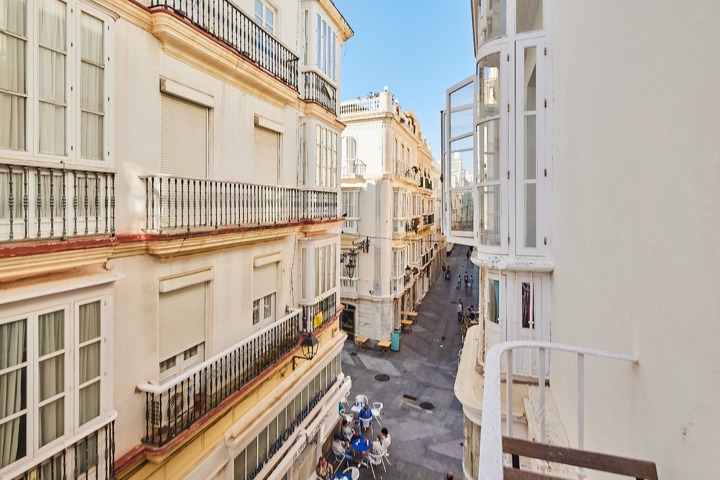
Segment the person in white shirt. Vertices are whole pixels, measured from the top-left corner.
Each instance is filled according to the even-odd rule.
[[[383,427],[381,431],[382,443],[382,445],[383,449],[387,451],[389,446],[391,443],[391,437],[387,428]]]

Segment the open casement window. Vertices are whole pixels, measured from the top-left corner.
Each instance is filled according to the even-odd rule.
[[[447,218],[449,235],[467,244],[467,237],[472,237],[474,222],[474,191],[473,144],[473,99],[474,89],[473,76],[450,88],[447,92],[447,108],[444,118],[444,175],[449,181],[444,183],[449,212]]]
[[[107,310],[105,296],[95,298],[69,299],[67,303],[46,307],[40,310],[7,318],[0,318],[0,478],[4,469],[24,458],[40,455],[62,445],[62,441],[107,413],[109,407],[103,404],[103,391],[106,387]],[[80,471],[86,470],[97,464],[97,459],[80,464]]]
[[[59,157],[72,160],[105,161],[109,154],[108,128],[109,84],[111,22],[103,15],[74,0],[6,0],[0,8],[0,43],[3,53],[0,57],[0,150],[12,150],[48,158]]]
[[[160,362],[160,383],[164,382],[182,373],[204,360],[204,347],[206,336],[207,295],[208,283],[204,282],[160,294],[159,346]]]
[[[318,14],[316,16],[316,66],[329,78],[334,81],[336,80],[336,60],[337,36],[332,27],[333,26]]]

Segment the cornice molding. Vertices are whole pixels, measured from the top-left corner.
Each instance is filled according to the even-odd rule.
[[[163,49],[167,54],[176,58],[225,82],[278,107],[297,104],[298,92],[283,82],[266,72],[246,58],[238,54],[206,32],[200,30],[168,11],[162,10],[153,13],[151,33],[161,41]]]
[[[81,268],[104,263],[112,256],[113,246],[95,247],[38,254],[4,258],[0,259],[0,282],[48,274],[75,268]]]

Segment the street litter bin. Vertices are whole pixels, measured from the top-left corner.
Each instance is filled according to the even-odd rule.
[[[399,351],[400,347],[400,332],[398,329],[394,329],[391,333],[391,344],[390,349],[393,351]]]

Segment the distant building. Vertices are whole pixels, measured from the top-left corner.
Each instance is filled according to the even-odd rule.
[[[309,478],[337,420],[337,404],[350,388],[350,379],[342,375],[340,355],[346,336],[339,328],[340,191],[338,97],[341,46],[354,32],[329,0],[270,1],[60,0],[13,0],[0,7],[0,192],[0,479],[114,479]]]
[[[665,0],[646,5],[622,3],[596,4],[535,0],[471,1],[476,65],[475,75],[448,89],[443,144],[444,229],[449,241],[474,247],[472,260],[480,270],[481,325],[468,329],[455,390],[466,412],[464,475],[466,479],[501,479],[499,392],[491,379],[513,373],[513,389],[503,389],[503,422],[509,417],[516,437],[657,463],[659,478],[702,478],[716,469],[712,460],[720,426],[715,410],[720,389],[716,290],[720,287],[717,240],[720,229],[716,206],[719,202],[717,163],[719,99],[714,95],[720,67],[713,45],[720,27],[720,11],[714,2],[695,0],[682,7]],[[522,467],[565,478],[596,478],[591,470],[522,459]],[[494,352],[503,347],[511,350],[495,364]],[[678,82],[682,82],[684,95],[676,96]],[[523,348],[507,342],[527,342]]]
[[[410,111],[403,111],[388,90],[365,98],[342,102],[340,119],[346,126],[342,138],[342,198],[341,207],[345,220],[342,228],[341,281],[341,296],[345,309],[343,313],[343,327],[348,333],[368,338],[373,342],[391,339],[392,331],[400,331],[401,321],[424,297],[432,280],[437,276],[444,258],[444,239],[440,232],[440,178],[439,165],[433,160],[430,147],[422,137],[419,124]]]

